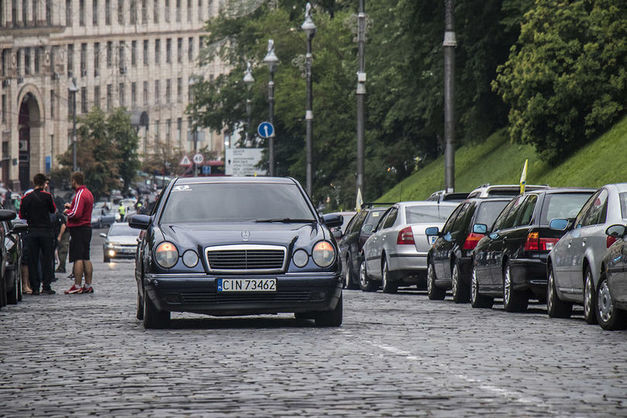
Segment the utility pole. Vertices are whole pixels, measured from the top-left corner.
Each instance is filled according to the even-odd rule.
[[[274,74],[279,60],[275,53],[273,40],[269,38],[267,53],[263,61],[268,65],[269,71],[268,94],[269,116],[269,122],[274,126]],[[273,177],[275,172],[274,168],[275,164],[274,147],[274,138],[276,134],[276,127],[275,132],[269,139],[269,175]]]
[[[311,5],[308,1],[306,5],[305,20],[301,27],[306,34],[307,38],[306,67],[306,112],[305,116],[306,124],[306,190],[309,196],[312,196],[313,166],[313,102],[312,73],[313,56],[312,55],[312,41],[316,31],[316,27],[312,19],[311,12]]]
[[[76,83],[76,79],[74,77],[70,77],[70,83],[68,89],[72,97],[72,113],[73,119],[72,142],[73,166],[73,172],[78,171],[77,160],[77,146],[76,123],[76,97],[78,90]]]
[[[445,146],[445,186],[447,192],[453,192],[455,185],[455,131],[454,108],[454,82],[456,37],[454,29],[454,0],[445,0],[445,29],[443,45],[444,53],[444,120],[445,124],[444,128]]]
[[[366,83],[365,60],[365,39],[366,25],[365,0],[359,0],[358,23],[358,65],[356,97],[357,97],[357,164],[356,195],[364,196],[364,143],[365,121],[364,106],[365,108]]]

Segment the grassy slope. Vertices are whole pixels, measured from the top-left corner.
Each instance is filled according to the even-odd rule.
[[[552,186],[565,186],[598,187],[604,184],[627,181],[627,116],[610,130],[595,141],[581,149],[561,164],[555,167],[541,161],[531,146],[510,143],[504,130],[498,131],[482,143],[460,147],[456,153],[456,191],[469,191],[484,183],[499,184],[518,184],[525,159],[529,159],[527,184],[548,184]],[[378,199],[383,202],[424,199],[434,191],[444,189],[444,178],[443,156],[414,173]]]

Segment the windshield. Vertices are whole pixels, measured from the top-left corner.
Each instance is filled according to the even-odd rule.
[[[407,224],[430,223],[440,223],[445,221],[455,209],[457,206],[427,205],[417,205],[415,206],[408,206],[405,208],[405,212]]]
[[[545,195],[544,207],[542,211],[542,217],[540,225],[548,225],[552,219],[570,219],[575,218],[584,204],[593,193],[592,191],[588,193],[571,193],[549,194]]]
[[[385,211],[385,209],[374,209],[369,212],[369,213],[362,226],[362,229],[368,225],[370,225],[372,230],[373,229],[375,225],[376,226],[381,218],[381,216]]]
[[[205,183],[201,184],[176,185],[172,189],[167,199],[160,223],[222,222],[241,222],[261,220],[286,220],[293,219],[314,221],[315,218],[303,195],[295,184],[267,183]]]
[[[482,203],[479,207],[475,222],[475,224],[482,224],[486,225],[490,228],[499,214],[500,214],[504,207],[507,205],[508,201],[488,201]]]
[[[627,193],[620,193],[619,196],[620,203],[621,209],[621,213],[622,219],[627,219]]]
[[[139,230],[130,228],[127,224],[122,225],[120,224],[113,224],[108,232],[108,236],[138,236],[140,231]]]

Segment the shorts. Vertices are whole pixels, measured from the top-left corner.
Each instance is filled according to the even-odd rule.
[[[69,262],[74,262],[78,260],[90,260],[90,245],[92,233],[92,228],[89,226],[81,226],[79,227],[72,227],[68,228],[70,233],[69,258]]]

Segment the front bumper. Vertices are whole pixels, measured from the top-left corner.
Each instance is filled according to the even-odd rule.
[[[134,259],[137,251],[136,247],[103,246],[103,252],[105,256],[110,259]]]
[[[144,278],[144,287],[147,294],[159,310],[174,312],[190,312],[214,315],[242,315],[330,311],[334,309],[341,295],[342,285],[340,275],[335,273],[320,273],[265,275],[213,275],[193,274],[146,274]],[[243,279],[277,278],[277,292],[256,293],[248,292],[224,293],[216,291],[218,278]]]
[[[528,290],[538,297],[542,298],[546,297],[547,287],[547,277],[546,256],[537,258],[528,258],[514,259],[510,260],[511,271],[513,287],[515,290],[522,291]]]

